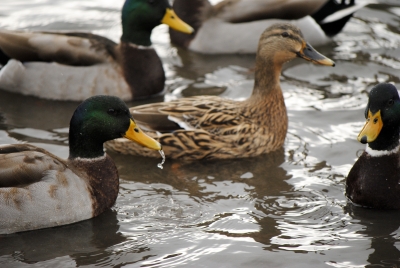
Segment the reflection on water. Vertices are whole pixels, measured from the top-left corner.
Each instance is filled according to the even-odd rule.
[[[102,259],[106,259],[113,252],[107,252],[106,249],[112,247],[116,244],[121,244],[128,239],[118,232],[119,228],[116,211],[109,210],[94,219],[80,222],[75,224],[53,228],[44,229],[16,234],[9,235],[1,237],[0,257],[0,264],[2,267],[7,266],[9,260],[14,259],[15,261],[29,264],[41,262],[65,256],[69,256],[70,259],[75,261],[78,266],[86,264],[99,263]]]
[[[365,209],[350,204],[344,208],[344,212],[352,217],[352,221],[356,222],[364,227],[363,230],[357,232],[363,237],[371,240],[371,248],[373,251],[369,256],[367,261],[372,264],[377,264],[375,265],[369,265],[368,267],[400,267],[400,246],[399,242],[400,230],[399,231],[400,223],[400,214],[396,211],[380,211]]]
[[[115,206],[97,218],[66,226],[16,234],[0,236],[0,267],[76,267],[81,266],[132,267],[147,266],[222,267],[395,267],[400,265],[399,240],[400,213],[396,211],[374,211],[353,206],[344,198],[344,185],[345,177],[356,159],[358,151],[365,147],[355,140],[364,122],[363,112],[369,89],[378,82],[399,82],[400,56],[400,3],[389,0],[363,8],[355,15],[331,44],[317,49],[337,62],[336,68],[326,68],[295,60],[285,67],[281,80],[289,117],[289,129],[284,148],[270,154],[254,158],[223,161],[184,163],[167,159],[162,170],[156,167],[161,160],[111,154],[120,172],[120,192]],[[254,55],[205,56],[170,47],[166,26],[156,28],[152,37],[153,43],[164,63],[167,79],[166,100],[196,95],[220,95],[228,98],[243,99],[250,95],[253,84]],[[118,41],[120,34],[120,9],[124,0],[37,1],[17,0],[0,5],[0,27],[15,29],[42,30],[71,30],[92,31]],[[0,143],[29,142],[42,147],[61,157],[68,156],[67,137],[70,116],[79,103],[69,102],[54,102],[0,91]],[[157,99],[128,103],[132,106],[152,101],[163,101],[161,97]]]

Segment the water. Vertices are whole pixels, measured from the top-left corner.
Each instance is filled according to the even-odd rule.
[[[286,66],[281,80],[289,116],[289,131],[283,148],[268,155],[240,160],[186,163],[172,160],[167,161],[162,170],[155,167],[160,160],[112,154],[121,175],[119,196],[114,207],[96,218],[66,226],[10,235],[0,236],[0,267],[208,267],[395,267],[400,265],[400,212],[363,209],[349,204],[344,196],[344,179],[364,146],[355,140],[364,123],[363,111],[367,101],[367,93],[377,82],[393,82],[400,87],[400,3],[394,0],[368,6],[357,12],[332,44],[317,49],[337,63],[336,68],[320,67],[298,59]],[[170,45],[166,27],[158,27],[152,36],[154,44],[163,61],[167,77],[167,100],[200,94],[219,95],[229,98],[242,99],[250,95],[253,82],[254,55],[205,56],[176,49]],[[33,30],[74,30],[89,31],[106,36],[116,41],[121,33],[119,16],[123,1],[87,0],[66,1],[44,0],[2,1],[0,8],[0,27]],[[57,102],[22,96],[0,91],[0,143],[28,142],[42,147],[61,157],[68,157],[67,136],[70,116],[78,104],[73,102]],[[130,102],[134,106],[146,102]]]
[[[163,165],[165,162],[165,160],[166,158],[163,150],[159,150],[159,152],[162,158],[162,161],[159,163],[157,165],[158,168],[163,169]]]

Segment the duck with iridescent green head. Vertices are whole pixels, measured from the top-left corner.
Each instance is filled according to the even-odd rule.
[[[193,32],[192,28],[177,17],[167,0],[127,0],[122,9],[122,36],[119,44],[101,36],[88,33],[76,32],[31,32],[13,31],[0,29],[0,63],[4,65],[0,72],[0,89],[47,99],[81,101],[91,96],[98,95],[114,95],[126,100],[145,98],[159,94],[164,90],[165,76],[161,60],[152,46],[150,38],[153,28],[163,23],[177,30],[188,34]]]
[[[369,93],[369,100],[365,112],[366,122],[358,137],[358,141],[362,143],[367,144],[366,149],[358,159],[350,171],[346,179],[346,196],[354,203],[358,205],[371,208],[386,209],[400,209],[400,145],[399,141],[400,137],[400,100],[398,91],[394,85],[387,83],[383,83],[375,86]]]
[[[112,159],[104,152],[103,143],[112,139],[124,137],[141,145],[153,150],[161,150],[161,144],[145,134],[137,125],[125,103],[117,97],[101,95],[89,98],[79,105],[71,118],[69,134],[69,159],[62,159],[41,148],[27,144],[0,145],[0,234],[6,234],[69,224],[94,217],[108,209],[115,203],[119,190],[119,178],[118,171]]]

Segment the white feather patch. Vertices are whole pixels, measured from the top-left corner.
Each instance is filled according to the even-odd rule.
[[[194,130],[197,128],[195,128],[189,124],[183,121],[179,118],[175,117],[169,115],[168,118],[170,120],[178,124],[182,129],[187,130]]]
[[[75,161],[91,162],[94,162],[104,160],[106,157],[106,155],[105,152],[103,156],[101,156],[94,158],[82,158],[78,157],[73,159]]]
[[[375,157],[377,157],[382,156],[394,154],[399,152],[400,146],[400,145],[391,150],[374,150],[370,148],[368,144],[367,144],[365,152],[366,151],[370,156]]]
[[[108,64],[101,64],[90,66],[69,66],[56,63],[34,62],[23,63],[12,58],[0,71],[0,88],[12,92],[27,95],[31,95],[42,98],[58,100],[63,100],[82,101],[89,97],[96,95],[112,95],[117,96],[124,100],[130,100],[132,96],[130,89],[121,74],[117,71],[119,67]]]
[[[150,46],[137,45],[133,43],[128,43],[129,45],[130,46],[134,48],[136,48],[144,50],[154,49],[153,46],[150,45]]]
[[[321,23],[323,24],[333,22],[341,19],[349,15],[350,15],[363,7],[369,4],[371,4],[367,1],[361,3],[338,11],[326,17]],[[372,3],[373,3],[373,1],[369,1]]]

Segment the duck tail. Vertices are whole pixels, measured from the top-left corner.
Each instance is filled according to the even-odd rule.
[[[327,36],[331,37],[339,33],[343,28],[356,11],[366,5],[367,3],[360,4],[356,4],[354,0],[330,0],[316,12],[312,15],[311,15],[314,19],[320,26]]]

